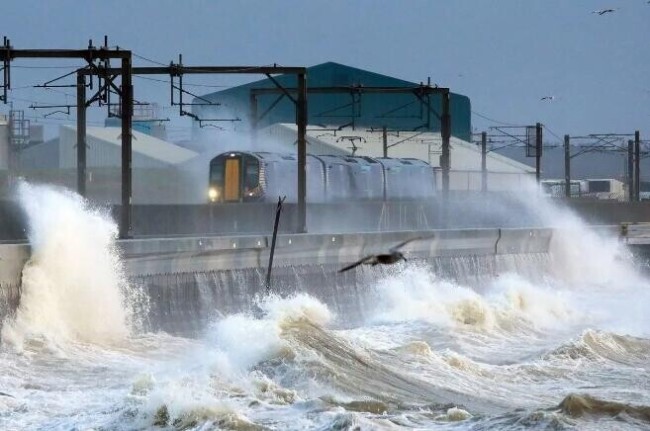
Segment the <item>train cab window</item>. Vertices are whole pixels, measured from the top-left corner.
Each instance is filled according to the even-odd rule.
[[[252,158],[248,158],[245,163],[244,180],[244,190],[251,190],[258,186],[259,182],[259,162]]]
[[[212,163],[210,171],[210,183],[221,186],[223,184],[224,176],[224,164],[221,162],[217,163]]]

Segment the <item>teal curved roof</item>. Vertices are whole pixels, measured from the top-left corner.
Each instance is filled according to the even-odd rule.
[[[410,93],[365,93],[356,96],[346,93],[308,93],[308,123],[331,126],[355,125],[355,127],[378,128],[385,126],[392,130],[421,130],[435,132],[440,131],[441,97],[434,94],[420,98]],[[333,62],[327,62],[307,68],[307,88],[322,87],[345,87],[354,86],[377,87],[414,87],[420,84]],[[202,119],[215,118],[238,118],[242,121],[235,124],[238,129],[250,129],[250,97],[252,89],[276,88],[271,79],[264,79],[202,96],[202,98],[221,104],[217,106],[193,106],[193,113]],[[277,123],[288,123],[295,122],[295,107],[292,101],[278,94],[257,95],[258,116],[263,115],[262,119],[258,121],[258,126],[263,127]],[[450,111],[452,127],[452,135],[463,140],[470,140],[471,132],[471,110],[470,99],[466,96],[451,92],[450,98]],[[297,78],[292,75],[281,75],[274,77],[277,82],[288,88],[297,88]],[[201,103],[201,99],[195,99],[194,103]]]

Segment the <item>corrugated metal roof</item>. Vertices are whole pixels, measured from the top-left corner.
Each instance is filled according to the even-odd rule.
[[[162,162],[170,164],[176,164],[183,163],[197,156],[198,153],[152,136],[136,131],[132,131],[133,136],[132,143],[132,147],[133,151]],[[88,138],[99,140],[106,143],[121,147],[121,128],[115,127],[88,127],[86,132]],[[64,126],[76,132],[76,126]]]

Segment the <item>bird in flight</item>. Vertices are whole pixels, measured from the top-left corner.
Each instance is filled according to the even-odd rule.
[[[546,100],[551,101],[555,100],[555,96],[545,96],[540,98],[540,101],[544,101]]]
[[[339,270],[340,273],[347,271],[363,264],[374,266],[380,264],[393,264],[398,262],[401,260],[407,261],[403,253],[398,250],[409,243],[414,241],[433,238],[433,235],[424,237],[421,236],[408,239],[390,248],[388,253],[369,255]]]
[[[612,13],[616,11],[618,9],[613,9],[609,8],[611,9],[607,9],[595,10],[591,12],[602,16],[603,15],[607,13]]]

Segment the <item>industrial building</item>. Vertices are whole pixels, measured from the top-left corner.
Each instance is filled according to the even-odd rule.
[[[191,150],[138,131],[133,129],[132,149],[133,185],[133,202],[137,204],[196,203],[203,199],[206,190],[197,190],[197,184],[207,176],[207,171],[198,174],[192,170],[192,164],[198,154]],[[59,127],[59,137],[44,142],[25,145],[17,157],[18,174],[29,180],[63,185],[72,189],[76,189],[77,143],[76,127],[64,125]],[[121,190],[121,127],[88,127],[86,131],[87,159],[87,195],[98,201],[116,204],[120,202]]]
[[[332,62],[328,62],[307,68],[308,108],[308,125],[348,126],[356,128],[385,127],[391,130],[410,130],[440,132],[441,96],[437,94],[416,95],[410,92],[404,93],[389,91],[396,88],[412,88],[423,85]],[[279,123],[295,123],[295,105],[276,85],[274,81],[286,89],[296,88],[296,76],[282,75],[269,79],[259,80],[251,83],[204,95],[194,100],[193,114],[202,119],[232,120],[236,130],[248,132],[252,127],[252,121],[260,128]],[[452,119],[452,136],[469,141],[471,132],[471,106],[468,96],[450,93],[450,112]],[[385,88],[386,92],[363,93],[363,88]],[[252,120],[252,97],[255,99],[256,118]],[[256,95],[256,90],[275,90]],[[327,93],[316,92],[316,89],[327,90]],[[207,100],[219,105],[206,105]]]

